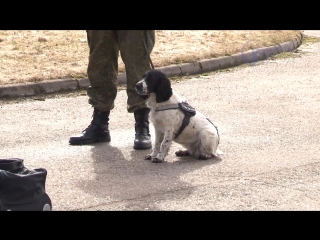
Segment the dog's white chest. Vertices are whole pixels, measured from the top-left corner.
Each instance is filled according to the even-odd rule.
[[[171,109],[173,110],[167,110],[158,112],[152,111],[151,110],[150,116],[150,120],[153,124],[155,128],[162,132],[163,132],[169,129],[174,130],[179,128],[182,122],[184,115],[180,110],[176,109]]]

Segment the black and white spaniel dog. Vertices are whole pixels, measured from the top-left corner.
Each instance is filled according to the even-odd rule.
[[[136,91],[141,95],[147,97],[147,106],[151,109],[149,117],[154,126],[155,132],[155,141],[152,152],[145,157],[146,160],[151,160],[156,163],[163,162],[169,150],[172,141],[180,144],[186,148],[175,152],[176,156],[192,156],[200,160],[206,160],[215,157],[223,153],[218,149],[219,139],[219,135],[218,130],[209,119],[189,105],[185,100],[172,90],[170,81],[164,73],[158,70],[150,70],[145,73],[140,81],[136,85]]]

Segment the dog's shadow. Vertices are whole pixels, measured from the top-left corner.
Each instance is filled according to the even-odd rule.
[[[197,160],[189,156],[178,158],[174,158],[174,162],[170,160],[170,156],[167,157],[169,160],[161,163],[154,163],[144,159],[145,155],[150,153],[151,149],[145,150],[133,150],[129,151],[125,149],[122,150],[107,143],[100,143],[92,146],[93,173],[89,180],[79,182],[77,186],[92,196],[92,204],[97,206],[105,204],[107,209],[109,204],[118,204],[121,210],[160,210],[152,201],[148,201],[148,199],[160,198],[165,201],[170,199],[170,194],[165,194],[181,189],[185,189],[192,184],[182,180],[185,175],[191,174],[196,170],[212,164],[220,163],[221,159]],[[177,201],[177,195],[173,198]],[[183,198],[187,197],[184,194]]]

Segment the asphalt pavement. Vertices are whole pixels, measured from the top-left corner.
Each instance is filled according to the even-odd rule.
[[[248,62],[225,71],[211,71],[171,83],[173,89],[188,100],[191,105],[204,114],[218,126],[221,137],[220,149],[225,153],[220,160],[199,161],[189,157],[177,158],[174,152],[182,148],[177,144],[173,143],[165,162],[158,164],[143,159],[150,150],[133,150],[134,130],[134,117],[126,111],[126,90],[119,90],[110,118],[111,142],[80,146],[69,146],[68,141],[70,136],[81,132],[91,121],[92,109],[88,103],[87,96],[75,95],[62,95],[40,101],[31,98],[18,101],[0,101],[0,158],[18,157],[24,159],[25,164],[29,169],[41,167],[46,168],[48,172],[46,190],[52,201],[54,211],[116,210],[121,211],[205,210],[216,211],[315,210],[320,210],[320,157],[319,153],[320,135],[318,124],[320,117],[320,43],[301,45],[286,58],[275,60],[270,58],[257,62]],[[320,37],[319,31],[305,31],[304,34]],[[154,142],[153,126],[149,125]],[[252,57],[260,55],[261,51],[257,51]]]

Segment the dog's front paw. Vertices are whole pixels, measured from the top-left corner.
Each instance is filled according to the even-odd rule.
[[[151,160],[152,159],[152,155],[151,154],[147,154],[145,157],[145,160]]]
[[[153,163],[160,163],[164,161],[155,157],[153,157],[152,160]]]

